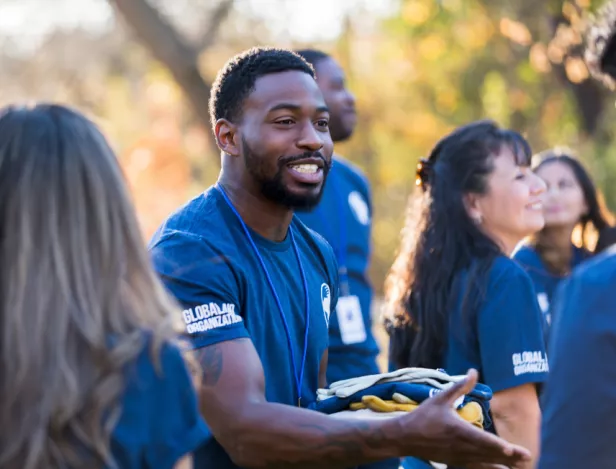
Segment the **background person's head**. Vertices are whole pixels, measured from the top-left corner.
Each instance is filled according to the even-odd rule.
[[[422,331],[415,355],[421,366],[441,366],[439,349],[446,337],[448,308],[452,279],[461,269],[469,267],[473,259],[479,260],[483,269],[487,270],[496,256],[502,253],[509,254],[520,240],[543,227],[541,197],[546,185],[530,170],[531,151],[528,144],[522,136],[511,130],[501,129],[488,120],[462,126],[438,142],[427,159],[422,160],[418,168],[417,182],[423,192],[416,204],[410,203],[400,251],[386,282],[386,324],[397,326],[412,323]]]
[[[544,200],[545,227],[530,238],[530,242],[540,257],[542,262],[551,273],[559,275],[568,274],[577,258],[572,255],[571,243],[574,242],[591,253],[599,232],[609,226],[612,218],[603,201],[602,197],[585,168],[573,155],[569,149],[557,148],[541,152],[533,157],[533,171],[546,182],[547,190]]]
[[[584,236],[590,224],[597,232],[608,226],[608,214],[601,197],[589,174],[583,166],[572,154],[570,150],[556,148],[539,153],[533,159],[533,171],[546,182],[547,190],[544,199],[544,211],[545,225],[544,230],[562,230],[568,232],[569,238],[575,227],[580,226],[584,244]]]
[[[357,121],[354,96],[347,87],[345,73],[337,62],[329,55],[321,51],[313,49],[304,49],[296,52],[314,67],[316,74],[317,82],[323,94],[326,103],[330,111],[330,133],[334,142],[340,142],[346,140],[351,137],[354,131]]]
[[[333,145],[329,132],[329,112],[314,77],[314,69],[297,54],[287,50],[268,48],[253,48],[234,57],[220,70],[213,86],[209,105],[213,129],[219,146],[223,152],[223,173],[232,173],[231,177],[244,188],[271,201],[289,208],[310,208],[316,205],[320,199],[331,160]]]
[[[108,438],[111,425],[118,414],[117,404],[123,389],[123,370],[144,346],[143,331],[162,328],[175,309],[152,271],[126,185],[113,152],[95,125],[77,112],[56,105],[39,105],[32,108],[7,108],[0,110],[0,256],[2,263],[0,276],[0,423],[3,429],[10,429],[10,438],[0,440],[0,459],[3,467],[69,467],[59,461],[80,446],[74,455],[93,456],[94,460],[70,467],[100,467],[95,464],[109,458]]]

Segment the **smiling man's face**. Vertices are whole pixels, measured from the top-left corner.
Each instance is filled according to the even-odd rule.
[[[241,121],[238,126],[241,142],[241,150],[247,172],[260,189],[264,197],[293,209],[310,209],[318,204],[331,163],[333,151],[333,144],[329,131],[329,114],[322,94],[315,80],[306,73],[298,71],[287,71],[263,76],[256,81],[254,90],[244,102]]]

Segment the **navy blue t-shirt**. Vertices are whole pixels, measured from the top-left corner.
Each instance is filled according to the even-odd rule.
[[[340,268],[346,267],[348,274],[348,294],[357,296],[362,316],[355,319],[362,324],[354,324],[352,317],[349,323],[343,316],[339,321],[339,314],[344,314],[341,308],[338,315],[333,310],[329,330],[330,338],[327,377],[329,383],[358,376],[378,373],[379,369],[376,360],[379,349],[372,332],[371,307],[373,293],[368,274],[371,251],[371,201],[369,183],[359,169],[343,159],[335,158],[333,167],[328,176],[322,198],[318,206],[310,212],[297,212],[297,216],[310,228],[322,235],[333,248]],[[346,279],[342,271],[340,277],[342,295],[346,294],[343,283]]]
[[[480,272],[478,260],[456,276],[452,284],[452,299],[446,358],[443,368],[451,375],[466,374],[471,367],[479,372],[479,381],[489,386],[495,393],[528,383],[544,383],[548,373],[548,362],[544,345],[542,318],[531,279],[517,263],[503,254],[494,260],[488,271]],[[405,458],[402,465],[406,469],[426,469],[430,467],[426,462],[411,458]]]
[[[550,373],[542,397],[542,439],[539,469],[576,469],[616,467],[616,360],[616,252],[616,248],[612,248],[596,258],[588,261],[578,268],[559,287],[554,304],[555,312],[550,344]]]
[[[199,413],[196,394],[187,369],[178,349],[174,346],[167,344],[160,351],[160,369],[155,369],[149,345],[145,347],[135,362],[127,368],[126,387],[121,404],[122,410],[120,419],[113,431],[111,439],[111,451],[117,465],[123,469],[170,469],[187,453],[193,452],[207,440],[209,433]]]
[[[529,383],[542,383],[547,377],[548,365],[543,336],[542,319],[531,279],[516,262],[506,256],[498,256],[486,273],[473,274],[475,265],[460,273],[455,280],[453,286],[457,301],[450,316],[448,347],[445,366],[446,371],[451,374],[465,374],[470,367],[479,371],[479,381],[489,386],[496,392]],[[463,304],[478,305],[476,311],[464,311]]]
[[[521,265],[531,278],[534,284],[537,296],[537,300],[542,311],[545,322],[544,324],[546,341],[548,340],[548,334],[552,320],[552,310],[551,306],[555,292],[560,282],[567,277],[551,273],[545,266],[536,250],[531,245],[523,245],[514,253],[513,258]],[[572,245],[571,246],[573,253],[570,267],[572,270],[591,255],[585,250]]]
[[[179,300],[185,309],[182,313],[188,335],[195,349],[225,341],[249,337],[253,342],[264,368],[267,401],[297,406],[298,398],[291,354],[281,315],[263,269],[238,219],[217,188],[211,188],[174,213],[158,230],[151,242],[150,247],[155,268],[172,294]],[[336,305],[338,293],[337,266],[332,249],[322,237],[308,229],[295,216],[289,229],[293,231],[307,280],[310,306],[310,322],[307,352],[301,394],[302,407],[308,406],[316,401],[320,362],[328,346],[328,320]],[[283,242],[270,241],[249,229],[277,291],[289,329],[295,360],[295,367],[299,373],[303,351],[306,320],[304,288],[298,263],[289,234]],[[211,435],[206,449],[198,455],[199,467],[236,468]]]

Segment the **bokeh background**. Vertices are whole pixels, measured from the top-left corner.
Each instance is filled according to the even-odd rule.
[[[218,68],[232,55],[251,46],[318,47],[333,54],[342,64],[357,100],[360,124],[353,138],[336,149],[366,171],[374,189],[374,256],[371,275],[377,292],[381,292],[383,280],[394,256],[408,196],[413,191],[415,162],[429,151],[437,139],[453,127],[480,118],[490,118],[525,133],[536,151],[558,144],[573,147],[591,170],[612,208],[616,208],[616,159],[614,98],[590,77],[581,56],[583,49],[582,34],[590,13],[600,3],[588,0],[161,0],[0,0],[0,105],[35,100],[52,100],[74,105],[98,119],[117,150],[134,194],[145,240],[164,217],[177,206],[215,181],[220,164],[207,121],[207,102],[210,85]]]

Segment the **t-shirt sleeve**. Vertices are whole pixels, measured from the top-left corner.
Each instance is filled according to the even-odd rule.
[[[196,393],[185,363],[178,348],[168,344],[161,349],[160,356],[161,370],[156,376],[155,381],[149,392],[154,394],[152,401],[150,435],[145,455],[149,467],[159,469],[171,469],[183,456],[194,451],[211,436],[199,412]]]
[[[184,234],[172,234],[150,248],[154,267],[168,290],[183,307],[182,318],[185,325],[185,332],[195,349],[221,342],[250,336],[244,324],[241,293],[242,277],[232,263],[230,255],[210,245],[206,240]]]
[[[497,262],[492,268],[489,285],[483,305],[478,316],[478,334],[483,382],[496,392],[528,383],[542,383],[547,377],[548,365],[542,329],[541,315],[531,280],[524,271],[510,260],[506,258],[505,262]]]
[[[555,313],[550,340],[550,373],[542,397],[542,453],[538,469],[585,468],[602,468],[613,467],[616,460],[616,402],[616,320],[614,314],[614,275],[607,275],[593,266],[581,276],[575,275],[561,283],[554,303]],[[596,276],[593,280],[589,275]]]

